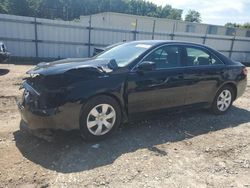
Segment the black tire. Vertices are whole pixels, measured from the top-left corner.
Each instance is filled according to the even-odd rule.
[[[217,93],[214,99],[213,103],[211,107],[211,112],[216,115],[220,115],[224,114],[230,109],[235,98],[235,92],[231,86],[227,85],[225,86],[223,86]],[[218,98],[223,91],[225,91],[225,90],[229,91],[231,94],[231,101],[229,107],[227,107],[227,109],[223,111],[219,109],[218,104],[217,106],[217,102]]]
[[[109,96],[101,95],[103,96],[98,96],[91,99],[84,105],[81,111],[79,125],[80,123],[80,128],[81,134],[84,140],[87,141],[93,142],[94,141],[99,141],[104,139],[108,137],[115,132],[121,123],[121,110],[120,106],[117,101],[113,98]],[[103,135],[99,135],[97,136],[91,133],[87,126],[87,122],[89,114],[93,108],[101,104],[107,104],[113,107],[113,108],[115,112],[116,116],[113,126],[110,130],[110,131],[106,133]]]

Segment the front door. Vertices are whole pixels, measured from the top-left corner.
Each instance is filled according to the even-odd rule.
[[[182,48],[177,46],[169,45],[165,45],[156,49],[144,58],[142,62],[146,61],[155,62],[155,69],[142,72],[138,72],[136,69],[130,72],[128,78],[127,86],[128,106],[129,113],[134,113],[155,110],[184,105],[185,101],[186,88],[185,83],[183,80],[183,74],[184,68],[182,64]]]

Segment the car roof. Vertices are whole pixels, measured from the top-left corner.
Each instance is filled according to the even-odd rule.
[[[178,44],[182,45],[180,44],[187,45],[192,45],[204,47],[211,48],[205,45],[191,42],[184,41],[172,40],[139,40],[137,41],[125,42],[128,43],[143,44],[141,43],[146,44],[152,45],[154,46],[164,44]]]
[[[230,63],[231,63],[232,65],[233,61],[229,59],[229,58],[225,56],[220,52],[214,49],[213,47],[207,46],[203,44],[196,43],[184,41],[172,40],[137,40],[139,41],[135,41],[127,42],[128,43],[145,44],[153,45],[152,46],[152,47],[156,47],[161,45],[168,44],[184,45],[189,46],[204,48],[208,50],[214,54],[221,60],[227,64]]]

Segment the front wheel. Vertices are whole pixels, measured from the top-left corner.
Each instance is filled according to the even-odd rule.
[[[107,137],[113,133],[121,123],[121,110],[119,105],[116,101],[116,100],[111,97],[107,96],[99,96],[94,98],[87,102],[87,103],[83,108],[81,113],[80,122],[80,127],[81,133],[85,141],[96,141],[101,140]]]
[[[233,88],[229,86],[224,86],[218,91],[213,102],[212,107],[211,109],[214,114],[218,114],[218,115],[226,113],[230,108],[232,105],[234,97],[235,94]]]

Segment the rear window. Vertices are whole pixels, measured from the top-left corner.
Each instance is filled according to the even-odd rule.
[[[216,56],[212,55],[205,51],[201,49],[189,47],[190,48],[186,48],[187,54],[187,65],[190,66],[201,66],[216,65],[223,64],[223,62],[219,60]]]

